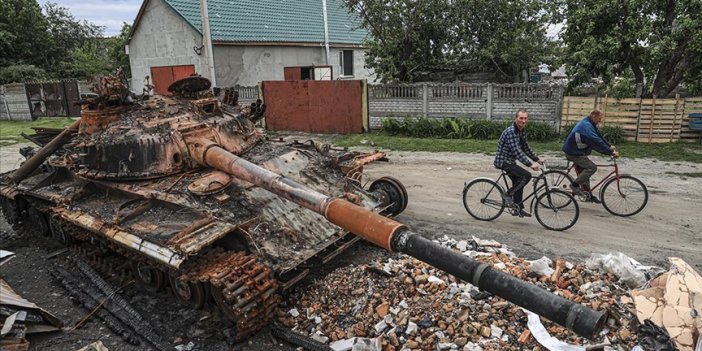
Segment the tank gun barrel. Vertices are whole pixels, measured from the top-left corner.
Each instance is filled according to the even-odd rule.
[[[44,146],[18,169],[14,173],[11,178],[12,183],[18,183],[24,179],[30,174],[46,160],[46,158],[50,156],[64,143],[67,136],[77,131],[80,124],[80,118],[66,128],[57,136]]]
[[[602,326],[605,319],[602,313],[546,291],[538,287],[431,241],[409,230],[405,225],[339,198],[333,198],[310,189],[290,178],[277,174],[232,154],[215,143],[208,140],[199,139],[189,143],[191,155],[200,164],[215,168],[258,186],[320,214],[336,225],[390,251],[398,251],[418,259],[455,276],[484,290],[525,308],[565,327],[585,337],[592,337]]]

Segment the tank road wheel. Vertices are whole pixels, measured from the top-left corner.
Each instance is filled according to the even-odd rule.
[[[57,215],[54,215],[49,218],[49,226],[51,234],[54,239],[59,242],[65,246],[71,245],[73,241],[72,237],[66,232],[61,223],[61,221]]]
[[[235,339],[241,340],[255,333],[270,322],[280,299],[277,293],[278,283],[273,277],[271,269],[267,266],[257,261],[255,257],[242,252],[231,252],[213,251],[188,264],[190,268],[186,268],[180,278],[190,281],[208,282],[211,294],[220,310],[224,315],[234,323],[233,335]]]
[[[161,290],[164,286],[165,282],[165,273],[159,269],[153,266],[143,262],[133,261],[131,263],[132,268],[135,278],[146,290],[154,292]]]
[[[170,285],[175,295],[179,300],[190,304],[197,309],[201,308],[205,305],[206,299],[205,287],[202,283],[196,282],[191,282],[181,279],[174,273],[169,273],[169,279]]]
[[[381,212],[381,214],[391,216],[398,216],[406,208],[408,201],[408,195],[406,189],[399,180],[391,177],[383,177],[376,180],[370,185],[369,190],[371,192],[378,196],[381,203],[388,207]]]
[[[35,231],[43,236],[47,236],[51,233],[48,221],[46,215],[34,207],[32,206],[28,208],[27,215],[28,225],[31,230],[35,230]]]

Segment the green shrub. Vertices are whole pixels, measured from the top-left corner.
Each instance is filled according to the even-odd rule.
[[[386,118],[381,121],[385,134],[422,138],[459,139],[498,139],[503,131],[513,122],[510,120],[505,121],[485,120],[473,120],[458,118],[446,118],[442,119],[428,118],[416,118],[406,117],[402,120],[391,118]],[[550,124],[541,122],[532,122],[527,125],[530,140],[543,141],[548,141],[556,139],[558,135]]]
[[[402,133],[403,125],[402,127],[402,122],[396,119],[392,118],[386,118],[381,120],[382,126],[383,131],[391,135],[397,135]]]
[[[19,65],[13,65],[6,67],[0,69],[0,84],[17,83],[23,83],[29,81],[40,81],[47,78],[47,74],[44,69],[31,65],[17,64]]]
[[[543,141],[543,142],[555,140],[558,138],[558,134],[555,129],[551,124],[542,122],[529,122],[526,127],[528,133],[528,137],[530,141]]]
[[[610,144],[620,144],[626,141],[625,136],[625,130],[621,126],[617,125],[605,125],[600,128],[601,133]]]

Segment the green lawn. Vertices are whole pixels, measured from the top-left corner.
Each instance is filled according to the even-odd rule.
[[[29,135],[33,134],[32,127],[51,128],[62,128],[71,124],[74,120],[70,118],[62,117],[43,117],[33,121],[0,121],[0,146],[12,144],[22,141],[28,141],[21,136],[22,132]]]
[[[364,146],[384,149],[406,151],[443,151],[494,154],[498,140],[447,139],[432,139],[400,137],[387,135],[380,133],[366,133],[363,134],[342,135],[333,142],[338,145],[350,147],[357,146]],[[698,142],[680,142],[657,144],[628,142],[617,145],[622,157],[631,158],[651,157],[663,161],[684,161],[702,163],[702,145]],[[530,146],[538,153],[547,151],[560,152],[563,143],[559,141],[551,142],[530,142]]]

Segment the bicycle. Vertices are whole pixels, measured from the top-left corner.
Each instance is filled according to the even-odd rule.
[[[476,178],[465,184],[463,192],[463,203],[467,212],[476,219],[484,221],[494,220],[502,214],[506,208],[513,215],[520,215],[520,206],[531,198],[530,207],[539,223],[546,228],[551,230],[562,231],[571,227],[577,222],[579,215],[579,207],[573,196],[567,192],[560,189],[549,186],[548,181],[545,177],[547,170],[543,167],[539,176],[532,176],[535,190],[520,202],[508,207],[505,203],[503,196],[505,189],[509,188],[507,173],[504,170],[496,181],[483,177]],[[504,189],[500,182],[501,180],[504,184]],[[539,182],[540,186],[535,185]]]
[[[604,208],[613,215],[624,217],[632,216],[638,213],[646,206],[648,199],[648,192],[644,183],[635,177],[628,174],[620,174],[616,158],[610,157],[610,164],[598,164],[597,167],[613,167],[613,170],[603,178],[594,186],[589,190],[593,191],[602,185],[599,191],[599,197]],[[548,179],[550,184],[561,189],[568,189],[569,185],[573,183],[574,179],[570,173],[575,167],[574,163],[567,161],[565,167],[551,166],[551,169],[544,173],[544,179]],[[584,191],[585,195],[579,195],[580,201],[590,201],[590,193]],[[535,189],[538,184],[534,184]]]

